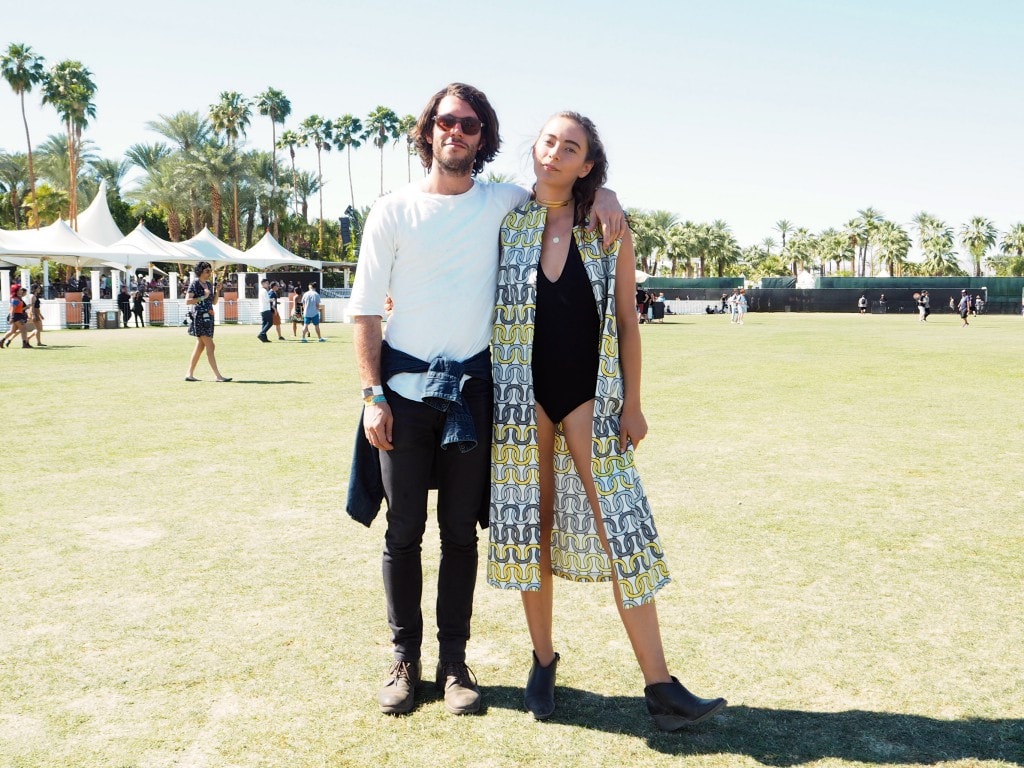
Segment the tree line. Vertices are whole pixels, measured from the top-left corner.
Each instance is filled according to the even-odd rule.
[[[292,112],[289,98],[273,86],[250,98],[235,91],[224,91],[208,109],[176,112],[145,123],[163,140],[132,145],[121,159],[102,158],[84,134],[95,114],[96,85],[88,68],[78,61],[63,61],[47,68],[43,57],[26,44],[11,44],[0,56],[0,72],[20,101],[27,151],[0,152],[0,228],[40,227],[63,217],[75,226],[81,196],[89,199],[105,179],[112,213],[122,231],[129,231],[139,219],[155,232],[175,242],[193,236],[205,226],[234,247],[250,247],[256,229],[270,231],[290,249],[320,258],[352,258],[354,246],[341,243],[339,222],[326,222],[323,215],[323,154],[334,149],[346,152],[351,202],[347,212],[356,226],[369,206],[357,207],[351,176],[351,152],[366,144],[376,147],[380,155],[380,194],[384,194],[384,148],[404,141],[408,157],[407,172],[411,181],[413,148],[409,133],[415,123],[414,115],[399,116],[393,109],[379,105],[363,119],[348,113],[334,120],[313,114],[291,128],[284,127]],[[51,136],[37,146],[32,142],[25,110],[25,98],[38,88],[43,104],[53,106],[66,126],[67,137]],[[268,151],[244,148],[246,133],[256,115],[270,119],[273,141]],[[297,168],[296,149],[309,146],[316,150],[317,166],[315,173]],[[122,183],[134,167],[142,172],[133,188],[122,191]],[[318,217],[311,225],[309,207],[314,195],[319,201]],[[291,167],[279,169],[279,152],[287,152]]]
[[[296,252],[324,259],[354,259],[358,243],[359,223],[369,206],[357,207],[351,173],[351,153],[369,142],[380,153],[380,194],[384,194],[384,147],[404,141],[410,182],[415,151],[410,134],[416,118],[379,105],[363,120],[349,113],[333,120],[314,113],[287,129],[292,104],[282,91],[271,87],[251,98],[226,90],[206,110],[182,111],[145,123],[164,140],[132,145],[122,159],[103,159],[83,133],[96,115],[92,74],[81,62],[66,59],[46,69],[44,58],[26,44],[12,43],[0,57],[0,72],[20,101],[27,152],[0,152],[0,228],[39,227],[64,216],[75,226],[79,197],[92,198],[101,180],[107,181],[109,206],[122,231],[129,231],[139,219],[153,231],[175,242],[190,237],[205,227],[237,247],[250,247],[257,225]],[[806,270],[821,274],[865,276],[885,271],[892,276],[965,275],[956,249],[960,245],[976,276],[986,268],[998,275],[1024,275],[1024,222],[1001,233],[990,219],[977,215],[957,229],[933,215],[921,211],[906,227],[869,206],[841,227],[814,233],[782,218],[762,242],[742,248],[726,222],[694,223],[665,210],[629,210],[640,268],[652,275],[760,277],[794,275]],[[335,149],[346,153],[353,239],[343,245],[339,223],[325,221],[323,214],[323,154]],[[25,97],[38,87],[42,104],[52,106],[64,124],[64,136],[50,136],[34,148],[25,111]],[[255,114],[271,120],[272,142],[269,151],[244,149],[244,140]],[[296,167],[296,148],[314,147],[317,160],[316,173]],[[143,174],[132,189],[122,190],[121,183],[134,167]],[[315,195],[319,201],[318,217],[310,224],[309,205]],[[289,167],[280,173],[277,152],[288,152]],[[909,260],[915,236],[923,261]]]

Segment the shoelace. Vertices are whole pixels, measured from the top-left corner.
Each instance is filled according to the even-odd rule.
[[[404,679],[411,682],[410,666],[411,667],[410,663],[405,661],[395,661],[388,673],[396,679]]]
[[[476,683],[475,675],[469,667],[465,663],[459,662],[446,662],[442,664],[442,675],[447,684],[448,678],[454,678],[453,683],[462,687],[475,687]]]

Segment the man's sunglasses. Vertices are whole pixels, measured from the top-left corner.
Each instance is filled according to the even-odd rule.
[[[477,135],[481,130],[484,124],[476,116],[457,116],[449,114],[443,115],[435,115],[433,119],[436,125],[443,131],[450,131],[454,129],[456,125],[461,125],[462,134],[469,136]]]

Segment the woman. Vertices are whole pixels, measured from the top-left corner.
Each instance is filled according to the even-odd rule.
[[[18,284],[11,285],[10,311],[9,318],[10,328],[6,335],[0,340],[0,348],[5,346],[9,348],[11,342],[16,335],[21,334],[23,348],[31,348],[25,326],[28,318],[26,300],[25,302],[26,289]]]
[[[285,340],[281,331],[281,320],[279,312],[280,283],[276,282],[272,282],[270,286],[269,296],[270,300],[272,315],[272,320],[273,326],[277,334],[279,340]]]
[[[299,325],[304,323],[303,312],[302,294],[296,286],[293,296],[291,320],[293,327],[293,337],[297,337],[297,329]]]
[[[633,460],[633,450],[646,435],[647,425],[640,404],[640,337],[635,302],[635,257],[632,240],[604,245],[598,232],[584,228],[596,189],[604,183],[608,169],[603,147],[591,120],[567,111],[548,121],[534,145],[535,199],[509,214],[503,225],[492,347],[495,396],[488,580],[493,586],[520,589],[534,652],[525,692],[526,708],[539,720],[554,713],[555,671],[560,658],[553,646],[553,573],[573,581],[611,581],[620,616],[644,676],[646,705],[658,726],[670,731],[705,719],[725,705],[724,699],[704,700],[691,694],[668,672],[653,594],[670,580],[653,520]]]
[[[41,347],[48,346],[41,342],[41,335],[43,328],[43,323],[44,317],[41,311],[41,303],[43,291],[42,286],[37,285],[32,292],[32,302],[29,309],[29,315],[34,327],[34,333],[37,347]]]
[[[218,382],[230,382],[231,378],[223,377],[218,368],[215,357],[214,330],[214,308],[220,298],[211,281],[212,267],[208,262],[202,261],[196,265],[197,278],[189,284],[186,295],[186,305],[192,307],[188,315],[188,333],[196,338],[196,345],[191,357],[186,381],[199,381],[194,376],[195,369],[204,350],[211,368]]]
[[[144,309],[145,295],[141,286],[132,294],[132,302],[131,306],[135,321],[135,327],[144,327],[144,321],[143,317]]]
[[[737,324],[742,325],[744,324],[744,319],[748,309],[748,305],[744,288],[740,288],[736,300],[737,320]]]

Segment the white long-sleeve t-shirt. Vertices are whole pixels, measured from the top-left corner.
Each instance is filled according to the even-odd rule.
[[[458,195],[445,195],[423,192],[420,181],[376,201],[365,223],[355,281],[348,309],[350,316],[385,316],[384,300],[389,294],[395,303],[383,336],[391,347],[426,361],[440,357],[461,362],[489,347],[499,253],[498,240],[500,225],[508,211],[528,200],[529,192],[515,185],[475,182],[468,192]],[[399,374],[389,379],[389,385],[403,397],[421,401],[426,374]]]

